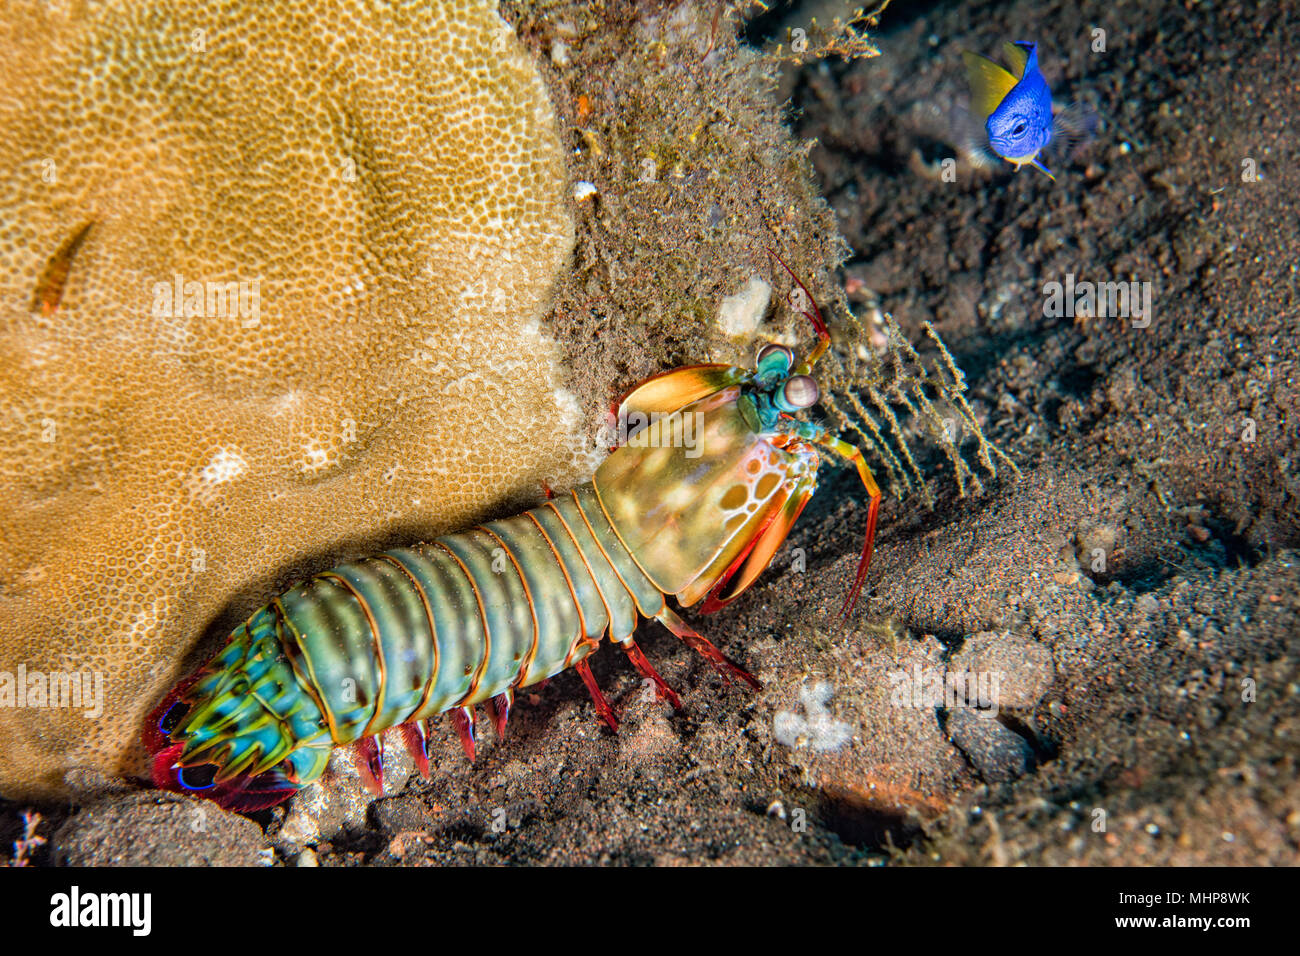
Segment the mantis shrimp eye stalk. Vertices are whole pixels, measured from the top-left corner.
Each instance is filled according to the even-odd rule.
[[[810,376],[800,376],[789,377],[782,388],[780,395],[784,405],[788,406],[789,410],[797,410],[809,408],[817,403],[820,398],[820,390],[815,380]]]
[[[756,356],[756,370],[759,375],[772,374],[783,376],[788,374],[794,363],[794,356],[792,350],[782,344],[772,343],[762,347]]]
[[[812,440],[821,447],[830,449],[854,464],[870,497],[865,537],[854,580],[841,611],[841,620],[845,619],[854,607],[864,585],[873,550],[881,493],[859,449],[829,434],[823,429],[816,429]],[[807,405],[799,403],[809,395],[804,384],[795,386],[795,394],[781,396],[794,408],[804,408],[816,403],[821,395],[816,383],[810,376],[813,367],[829,348],[831,339],[828,327],[815,300],[805,285],[775,250],[767,249],[806,297],[810,309],[800,311],[811,323],[819,338],[818,344],[795,370],[795,374],[786,384],[806,377],[815,395]]]

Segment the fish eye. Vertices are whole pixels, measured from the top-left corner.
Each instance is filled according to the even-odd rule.
[[[756,366],[760,372],[766,369],[779,369],[782,375],[793,366],[794,358],[792,350],[783,345],[772,343],[765,346],[759,350],[756,360]]]
[[[807,408],[816,404],[820,397],[818,384],[811,376],[797,375],[787,380],[783,386],[782,393],[786,403],[795,408]]]
[[[1025,131],[1027,127],[1027,123],[1022,120],[1013,127],[1012,132],[1013,135],[1018,136],[1022,135]]]

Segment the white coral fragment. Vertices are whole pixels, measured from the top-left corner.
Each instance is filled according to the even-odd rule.
[[[826,706],[833,695],[833,688],[828,682],[821,681],[801,687],[799,693],[804,712],[804,717],[793,711],[779,710],[774,717],[774,735],[779,743],[792,748],[806,746],[817,752],[830,752],[842,748],[852,737],[852,725],[834,719]]]

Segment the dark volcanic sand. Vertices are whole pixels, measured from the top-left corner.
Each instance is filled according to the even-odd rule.
[[[504,746],[485,729],[477,764],[468,767],[450,731],[436,739],[432,780],[372,804],[365,821],[314,850],[319,863],[829,863],[1294,864],[1300,839],[1300,641],[1300,536],[1296,345],[1300,316],[1295,116],[1300,114],[1296,4],[1020,3],[894,5],[883,24],[879,59],[809,67],[792,80],[797,134],[820,141],[812,157],[853,254],[843,273],[854,296],[869,287],[915,342],[929,319],[952,348],[989,435],[1019,464],[1023,476],[959,501],[940,458],[932,470],[936,509],[887,498],[867,595],[846,625],[835,621],[859,548],[865,510],[856,477],[834,472],[789,541],[806,552],[807,571],[793,572],[788,550],[746,598],[714,618],[687,617],[765,682],[760,694],[726,685],[672,637],[651,624],[639,642],[689,708],[683,717],[648,699],[620,653],[603,650],[592,667],[624,721],[618,737],[602,732],[579,677],[569,671],[518,705]],[[1034,170],[959,171],[955,184],[924,176],[922,166],[953,155],[946,116],[965,93],[960,48],[992,53],[1003,40],[1036,39],[1044,72],[1059,98],[1089,100],[1101,118],[1097,139],[1054,165],[1055,185]],[[103,829],[153,828],[141,843],[177,847],[174,860],[248,862],[275,836],[283,811],[260,815],[268,830],[225,822],[199,832],[151,795],[121,800],[99,821],[83,812],[56,838],[52,859],[112,860]],[[892,706],[887,672],[914,666],[1002,671],[1002,721],[981,720],[966,711]],[[1114,318],[1045,318],[1042,286],[1071,272],[1079,279],[1151,281],[1155,316],[1144,330]],[[798,708],[799,687],[817,679],[831,684],[830,714],[853,734],[849,745],[828,754],[776,742],[774,713]],[[1107,53],[1090,51],[1091,28],[1107,30]],[[1260,181],[1242,182],[1245,158],[1255,159]],[[1106,552],[1106,571],[1093,571],[1093,548]]]

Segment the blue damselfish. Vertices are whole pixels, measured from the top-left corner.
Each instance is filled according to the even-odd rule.
[[[972,110],[984,120],[989,146],[997,156],[1017,166],[1032,165],[1055,181],[1055,177],[1038,159],[1039,152],[1053,139],[1054,122],[1051,92],[1038,66],[1036,43],[1004,43],[1004,53],[1010,69],[984,56],[967,51],[963,52],[972,91]]]

